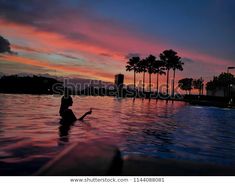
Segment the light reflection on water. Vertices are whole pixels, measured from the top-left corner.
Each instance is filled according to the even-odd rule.
[[[67,129],[60,129],[58,112],[60,104],[60,97],[44,95],[39,96],[33,95],[11,95],[1,94],[0,99],[0,143],[1,147],[0,152],[0,175],[28,175],[32,173],[54,156],[68,144],[79,141],[83,142],[99,140],[116,144],[121,150],[124,155],[129,154],[135,154],[151,156],[159,158],[173,158],[185,160],[193,160],[205,162],[233,165],[235,161],[235,110],[231,109],[224,109],[212,107],[206,107],[190,106],[182,102],[161,101],[136,99],[134,102],[132,99],[116,99],[112,97],[73,97],[74,103],[72,108],[77,117],[87,111],[92,107],[94,113],[82,122],[77,122],[72,126]]]

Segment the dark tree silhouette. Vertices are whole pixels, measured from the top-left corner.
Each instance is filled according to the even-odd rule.
[[[174,50],[170,49],[171,50],[166,50],[161,53],[159,57],[160,57],[160,60],[164,62],[165,67],[167,71],[167,95],[169,95],[169,73],[172,68],[173,70],[173,90],[172,94],[174,97],[174,85],[175,75],[175,71],[178,70],[182,71],[183,69],[182,65],[184,64],[181,60],[181,59]]]
[[[180,60],[182,59],[176,55],[175,56],[175,62],[173,64],[173,80],[172,93],[172,97],[174,97],[175,91],[174,92],[175,88],[174,89],[175,82],[175,74],[176,70],[183,71],[183,67],[184,63]]]
[[[221,73],[218,77],[219,85],[225,87],[229,85],[227,84],[230,84],[234,82],[234,76],[230,73]]]
[[[203,95],[203,86],[204,86],[203,82],[204,82],[202,78],[198,79],[194,79],[193,81],[193,85],[194,89],[198,89],[199,95]]]
[[[216,86],[217,87],[215,83],[215,79],[214,77],[213,81],[210,81],[206,83],[206,90],[211,90],[212,91],[216,90]]]
[[[208,82],[207,82],[206,86],[206,90],[214,91],[218,89],[223,89],[224,93],[224,96],[226,96],[226,92],[229,96],[228,92],[230,88],[230,85],[233,84],[235,85],[235,77],[230,73],[222,73],[218,76],[214,76],[213,80],[212,80]]]
[[[181,90],[185,90],[187,92],[188,91],[190,95],[191,93],[192,88],[193,90],[192,85],[192,83],[193,79],[191,78],[184,78],[178,81],[178,86],[179,86]]]
[[[147,67],[147,71],[149,75],[149,91],[151,94],[151,75],[154,73],[156,73],[156,67],[155,69],[154,65],[155,67],[156,57],[152,55],[150,55],[145,59],[146,61]]]
[[[20,93],[39,94],[52,94],[54,93],[53,89],[53,85],[58,85],[61,91],[64,89],[63,86],[62,82],[56,80],[56,79],[45,77],[40,76],[36,76],[28,77],[30,76],[21,77],[16,75],[12,75],[10,76],[4,76],[0,78],[0,92],[5,93]]]
[[[144,94],[145,91],[145,75],[147,71],[147,63],[146,59],[142,59],[139,63],[137,69],[139,73],[143,73],[143,83],[142,90]]]
[[[0,53],[11,53],[10,42],[6,39],[1,36],[0,37]]]
[[[165,76],[166,72],[165,73],[164,69],[165,71],[164,62],[160,60],[156,60],[156,62],[154,63],[155,71],[156,75],[157,73],[156,85],[157,93],[159,93],[159,75],[163,75],[164,74]]]
[[[134,88],[136,91],[136,73],[138,70],[138,66],[140,62],[140,57],[132,57],[132,59],[131,57],[127,63],[126,67],[126,71],[134,71]]]

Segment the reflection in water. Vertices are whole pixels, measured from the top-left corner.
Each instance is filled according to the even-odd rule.
[[[235,110],[205,107],[199,108],[187,105],[181,102],[175,102],[158,100],[126,99],[118,99],[110,97],[73,97],[74,102],[72,107],[74,114],[79,115],[83,114],[85,110],[91,107],[94,109],[92,114],[83,121],[77,121],[73,124],[65,125],[61,125],[58,110],[60,106],[60,96],[54,96],[44,95],[40,96],[32,95],[8,95],[2,94],[0,97],[1,106],[0,107],[0,142],[1,146],[0,155],[0,172],[2,175],[11,174],[29,174],[33,172],[47,161],[55,156],[65,146],[74,142],[83,142],[101,140],[115,144],[119,147],[124,155],[133,153],[161,158],[174,158],[232,165],[235,161],[235,125],[233,121],[235,118]]]
[[[61,145],[61,143],[68,143],[69,141],[69,132],[71,128],[72,125],[73,127],[73,123],[69,123],[71,124],[61,124],[59,127],[59,145]]]

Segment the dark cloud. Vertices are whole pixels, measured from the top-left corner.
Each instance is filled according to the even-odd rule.
[[[183,57],[182,60],[184,63],[193,63],[195,61],[193,60],[192,59]]]
[[[46,52],[42,50],[29,47],[20,45],[12,44],[14,45],[12,45],[14,49],[21,50],[29,52],[33,52],[40,53],[51,54],[48,52]]]
[[[91,13],[85,11],[83,6],[74,7],[65,3],[64,1],[60,0],[53,0],[47,1],[33,0],[27,1],[29,0],[0,0],[0,17],[11,22],[19,23],[20,24],[32,26],[37,29],[44,31],[57,33],[62,35],[67,38],[75,41],[84,42],[97,42],[97,41],[83,33],[80,33],[77,28],[75,30],[73,27],[78,25],[74,25],[74,21],[80,21],[84,22],[86,19],[90,19]]]
[[[80,60],[80,58],[70,55],[61,53],[58,53],[56,54],[67,58],[72,59]]]
[[[62,34],[67,37],[73,39],[84,40],[88,39],[86,35],[78,32],[77,31],[73,32],[70,28],[72,20],[77,20],[84,19],[88,18],[91,13],[89,12],[85,12],[81,6],[81,8],[77,7],[75,8],[66,4],[63,0],[53,0],[47,1],[33,0],[27,1],[29,0],[0,0],[0,17],[13,22],[23,24],[29,25],[41,30],[48,31],[56,32]],[[60,24],[61,21],[64,21],[63,24],[68,26],[64,28],[66,29],[61,29]]]
[[[59,1],[57,0],[44,1],[36,0],[29,0],[31,1],[25,0],[10,0],[12,1],[6,0],[0,0],[0,16],[2,17],[16,22],[27,23],[31,24],[36,23],[41,20],[40,17],[42,18],[46,18],[49,14],[52,16],[60,5]]]
[[[116,25],[108,19],[98,18],[90,9],[90,5],[91,1],[87,2],[83,1],[73,1],[53,0],[48,1],[34,0],[9,0],[0,0],[0,17],[11,22],[32,26],[36,29],[60,34],[67,38],[75,41],[84,42],[96,43],[101,42],[93,37],[88,35],[79,29],[79,26],[90,21],[92,26],[94,22],[101,25],[100,28],[104,25],[105,28]]]
[[[137,53],[130,53],[126,55],[125,58],[128,59],[134,57],[140,57],[141,54]]]
[[[70,32],[66,30],[60,30],[60,33],[67,37],[69,39],[83,41],[94,41],[93,39],[86,35],[78,32]]]
[[[64,14],[62,14],[62,9],[60,4],[58,0],[43,1],[37,0],[30,0],[32,1],[24,0],[10,0],[12,1],[6,0],[0,0],[0,18],[1,18],[14,22],[27,25],[34,26],[35,28],[47,30],[50,29],[51,24],[55,18],[59,17]]]
[[[32,19],[36,16],[37,12],[38,11],[34,11],[34,7],[33,5],[35,1],[32,1],[29,3],[24,0],[20,2],[20,1],[13,0],[9,1],[5,0],[0,0],[0,16],[6,19],[16,22],[21,23],[25,23],[30,24],[32,23]],[[40,11],[40,6],[38,6],[38,7]],[[20,13],[21,11],[21,15]]]
[[[12,53],[10,46],[10,42],[6,39],[1,36],[0,37],[0,53]]]

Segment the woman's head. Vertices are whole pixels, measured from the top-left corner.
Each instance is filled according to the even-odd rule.
[[[72,97],[70,96],[63,96],[61,100],[61,106],[67,107],[72,106],[73,102]]]

